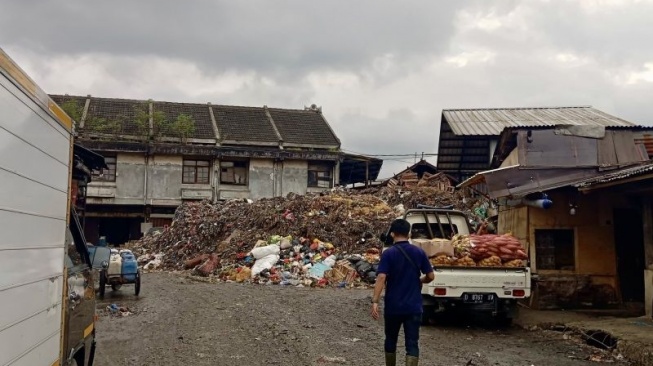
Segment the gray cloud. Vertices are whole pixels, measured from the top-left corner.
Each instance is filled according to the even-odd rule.
[[[130,2],[26,1],[5,1],[0,16],[0,43],[49,92],[118,97],[300,108],[313,102],[320,106],[348,150],[373,154],[428,152],[437,151],[437,136],[442,108],[577,105],[591,105],[636,123],[653,124],[653,111],[649,106],[653,88],[653,52],[645,42],[653,36],[653,27],[647,18],[653,7],[652,1],[600,0],[459,1],[451,2],[332,1],[313,3],[286,0],[272,1],[146,1]],[[398,172],[414,160],[404,157],[386,161],[382,177]]]
[[[444,51],[453,30],[451,21],[456,9],[463,5],[465,1],[439,5],[416,1],[398,2],[371,0],[352,2],[343,0],[311,3],[283,0],[277,1],[128,1],[106,2],[66,1],[14,1],[3,4],[0,22],[3,26],[0,41],[6,45],[28,45],[48,54],[79,54],[94,52],[128,56],[149,55],[186,59],[199,64],[209,71],[232,69],[246,70],[251,68],[288,75],[296,75],[317,67],[335,69],[361,67],[378,55],[391,53],[407,57],[415,53]],[[30,22],[25,21],[25,17],[18,14],[29,14]]]

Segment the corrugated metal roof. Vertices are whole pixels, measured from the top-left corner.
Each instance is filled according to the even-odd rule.
[[[531,108],[502,108],[480,109],[444,109],[441,116],[450,126],[455,135],[473,135],[498,136],[507,127],[539,127],[563,125],[592,125],[608,127],[624,127],[637,126],[632,123],[605,113],[590,106],[582,106],[578,107],[553,107]]]
[[[594,185],[616,181],[628,178],[646,173],[653,172],[653,162],[651,162],[646,164],[633,167],[630,167],[607,173],[603,174],[599,176],[579,182],[573,185],[578,188],[585,188],[590,187]]]

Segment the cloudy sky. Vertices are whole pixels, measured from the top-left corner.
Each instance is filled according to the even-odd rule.
[[[637,0],[420,1],[344,0],[315,1],[265,0],[236,1],[120,0],[114,1],[48,0],[4,0],[0,14],[0,45],[48,92],[123,98],[138,98],[170,101],[298,108],[315,103],[320,106],[348,151],[372,154],[436,153],[440,115],[443,108],[588,105],[640,124],[653,124],[653,46],[653,1]],[[414,161],[409,156],[385,161],[382,177],[390,176]]]

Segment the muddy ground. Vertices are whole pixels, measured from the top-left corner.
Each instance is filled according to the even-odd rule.
[[[113,294],[108,288],[106,298],[99,303],[100,319],[97,325],[98,347],[96,365],[279,365],[297,366],[338,364],[351,365],[383,365],[383,324],[372,320],[369,315],[370,290],[315,289],[231,284],[213,284],[199,282],[170,274],[145,274],[140,298],[133,297],[133,286],[126,286]],[[421,365],[556,365],[560,366],[594,364],[588,359],[606,355],[573,339],[564,339],[562,334],[507,328],[482,327],[472,323],[422,327],[421,336]],[[135,313],[124,317],[112,315],[105,308],[112,303],[129,308]],[[399,358],[403,360],[403,348]]]

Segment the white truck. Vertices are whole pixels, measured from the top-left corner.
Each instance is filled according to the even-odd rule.
[[[530,297],[531,293],[531,272],[528,266],[514,268],[492,267],[472,267],[438,266],[435,269],[435,280],[428,284],[423,286],[422,291],[425,322],[436,313],[458,311],[470,311],[476,313],[487,313],[503,324],[509,324],[512,319],[518,301]],[[471,228],[467,217],[463,212],[446,209],[427,208],[407,210],[403,216],[411,225],[411,239],[420,237],[429,239],[442,238],[448,239],[457,234],[466,235],[470,234]],[[381,238],[387,247],[392,244],[387,232]]]
[[[72,187],[90,182],[90,170],[104,165],[104,158],[73,144],[74,123],[0,48],[0,189],[0,328],[0,365],[9,366],[92,365],[95,348],[95,295],[93,287],[94,269],[108,265],[109,248],[97,248],[94,256],[90,256],[74,207],[76,194]]]

